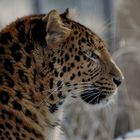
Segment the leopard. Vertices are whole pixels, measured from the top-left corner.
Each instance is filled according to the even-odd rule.
[[[87,27],[70,18],[70,13],[67,8],[64,13],[60,13],[56,10],[52,10],[47,14],[38,14],[28,15],[17,19],[5,27],[0,32],[0,140],[59,140],[61,136],[61,123],[63,118],[64,106],[74,99],[74,102],[79,101],[92,106],[101,104],[105,105],[113,97],[124,78],[120,69],[113,59],[108,50],[108,45],[95,33]]]

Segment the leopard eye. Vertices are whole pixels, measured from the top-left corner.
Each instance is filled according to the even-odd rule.
[[[92,52],[92,56],[91,57],[95,59],[99,59],[99,57],[96,53]]]
[[[96,53],[92,51],[89,51],[85,54],[89,57],[95,59],[99,59],[99,57]]]

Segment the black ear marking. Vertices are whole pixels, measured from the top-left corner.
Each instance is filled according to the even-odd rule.
[[[65,19],[73,19],[75,16],[75,9],[71,9],[67,8],[64,13],[63,12],[60,16]]]
[[[69,18],[69,8],[67,8],[64,13],[61,14],[61,17],[65,18]]]

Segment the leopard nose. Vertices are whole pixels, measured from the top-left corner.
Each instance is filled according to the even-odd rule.
[[[113,82],[115,83],[117,87],[122,83],[122,79],[117,78],[113,78]]]

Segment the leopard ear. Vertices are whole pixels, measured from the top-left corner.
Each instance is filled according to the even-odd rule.
[[[62,21],[60,16],[58,12],[56,10],[52,10],[48,15],[48,16],[43,17],[43,21],[46,21],[47,22],[46,29],[47,32],[46,39],[48,46],[53,46],[62,42],[68,37],[71,31],[68,27],[66,27]]]

